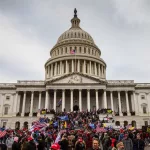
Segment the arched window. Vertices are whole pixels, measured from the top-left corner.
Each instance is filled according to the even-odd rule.
[[[120,126],[120,121],[116,121],[115,125],[118,126]]]
[[[80,33],[78,33],[78,37],[80,38]]]
[[[63,48],[61,48],[61,54],[63,54]]]
[[[84,48],[84,53],[86,53],[86,48]]]
[[[79,49],[79,53],[81,53],[81,46]]]
[[[18,120],[15,124],[15,129],[20,129],[20,122]]]
[[[128,121],[124,121],[124,126],[125,128],[128,124]]]
[[[28,122],[24,122],[24,128],[28,129]]]
[[[67,53],[67,46],[65,49],[65,53]]]
[[[90,49],[89,47],[88,52],[90,55]]]
[[[134,126],[136,129],[136,121],[132,121],[131,123],[133,128]]]

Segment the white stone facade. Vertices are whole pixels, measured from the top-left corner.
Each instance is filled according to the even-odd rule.
[[[78,106],[80,110],[89,110],[107,108],[111,108],[116,116],[114,118],[117,124],[118,120],[122,126],[126,123],[136,125],[137,128],[140,128],[145,125],[150,124],[150,84],[142,84],[134,83],[134,80],[106,80],[106,64],[101,57],[101,53],[100,49],[96,46],[92,37],[88,33],[81,29],[79,25],[80,19],[75,15],[71,21],[72,27],[61,35],[58,40],[55,46],[51,49],[50,53],[50,57],[45,64],[45,80],[41,81],[18,81],[14,84],[5,83],[7,84],[0,84],[0,120],[1,126],[5,125],[11,128],[15,128],[16,122],[20,122],[20,127],[24,126],[24,122],[28,122],[28,125],[31,125],[32,121],[37,118],[36,113],[38,110],[43,108],[48,109],[53,109],[57,111],[63,111],[65,107],[66,111],[73,111],[74,105]],[[61,99],[62,103],[60,107],[56,106]]]

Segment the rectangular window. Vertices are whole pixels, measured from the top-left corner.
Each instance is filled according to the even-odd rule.
[[[3,127],[6,127],[7,122],[3,122]]]
[[[143,113],[146,114],[147,113],[146,108],[147,107],[143,107]]]
[[[6,96],[6,100],[9,100],[10,98],[10,96]]]
[[[141,99],[145,99],[145,96],[143,95],[142,94]]]
[[[8,113],[8,107],[4,107],[4,115],[7,115]]]
[[[146,127],[147,125],[148,127],[148,121],[144,121]]]

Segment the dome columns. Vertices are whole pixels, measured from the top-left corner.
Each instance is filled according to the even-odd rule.
[[[72,59],[62,60],[55,62],[51,63],[46,66],[46,80],[53,79],[65,75],[63,74],[67,74],[77,72],[82,73],[87,75],[92,76],[96,78],[106,79],[106,66],[100,63],[94,61],[90,61],[85,59],[75,59],[76,58]]]

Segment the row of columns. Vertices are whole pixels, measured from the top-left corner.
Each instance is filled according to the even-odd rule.
[[[70,50],[70,47],[65,47],[58,49],[54,50],[52,53],[52,57],[53,57],[65,54],[66,56],[66,54],[70,54],[70,51],[73,49],[77,50],[76,51],[76,54],[87,54],[85,55],[89,54],[95,56],[99,58],[100,56],[98,51],[96,50],[91,49],[87,47],[80,47],[76,46],[78,47],[74,47],[74,49],[72,46]]]
[[[105,78],[106,74],[106,70],[105,66],[102,65],[102,64],[91,61],[81,60],[80,59],[76,60],[73,59],[70,61],[71,65],[71,72],[83,72],[84,74],[88,73],[87,74],[98,76],[104,78]],[[65,60],[65,63],[63,62],[62,61],[53,63],[46,67],[46,71],[47,73],[46,77],[50,78],[51,77],[58,75],[67,74],[69,73],[69,65],[68,60]],[[82,61],[82,71],[80,67],[81,63]],[[87,67],[87,71],[86,69]]]
[[[127,111],[127,115],[129,116],[131,115],[130,112],[129,106],[128,91],[125,91],[126,105]],[[34,91],[32,91],[31,94],[30,114],[28,115],[32,116],[33,114],[33,105],[34,95]],[[23,97],[23,102],[21,116],[24,116],[25,111],[26,97],[26,92],[24,92]],[[118,91],[118,100],[119,110],[119,114],[120,116],[124,115],[122,113],[121,100],[120,95],[120,91]],[[45,103],[45,109],[48,109],[49,103],[49,92],[50,91],[46,90]],[[90,104],[90,89],[87,89],[87,108],[89,111],[91,107]],[[104,90],[103,97],[103,104],[104,104],[103,108],[107,108],[107,99],[106,90]],[[79,89],[79,109],[82,110],[82,89]],[[73,111],[73,90],[70,90],[70,110]],[[64,111],[65,105],[65,90],[62,90],[62,111]],[[14,104],[13,113],[14,114],[16,114],[17,108],[18,93],[17,91]],[[96,106],[96,110],[100,109],[99,108],[98,90],[95,90]],[[111,107],[112,111],[114,111],[113,96],[113,91],[110,91],[110,97]],[[58,90],[54,90],[54,98],[53,107],[55,111],[56,109],[57,91]],[[43,93],[39,92],[39,96],[38,109],[41,109],[41,94]],[[135,96],[135,92],[133,90],[133,97],[134,105],[136,106]]]

